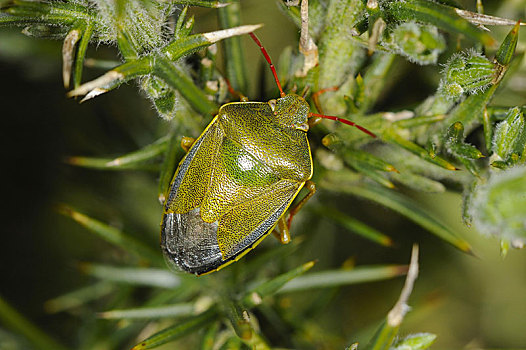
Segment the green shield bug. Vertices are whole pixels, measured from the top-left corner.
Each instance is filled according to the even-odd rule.
[[[282,242],[289,242],[288,230],[292,217],[314,193],[315,187],[311,180],[313,170],[311,151],[307,137],[309,126],[308,119],[312,116],[337,120],[356,127],[374,137],[371,132],[347,120],[336,117],[310,113],[308,104],[302,96],[284,93],[269,55],[254,34],[249,34],[260,48],[271,69],[280,92],[280,98],[266,102],[235,102],[225,104],[202,133],[191,145],[176,171],[165,203],[161,229],[161,246],[166,260],[176,269],[200,275],[216,271],[239,259],[258,244],[278,225]],[[310,191],[299,203],[289,210],[289,217],[286,221],[287,210],[305,184]]]

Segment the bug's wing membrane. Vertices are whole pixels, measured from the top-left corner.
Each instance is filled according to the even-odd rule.
[[[183,270],[191,273],[200,274],[208,272],[220,266],[223,260],[217,242],[217,222],[209,223],[203,221],[200,214],[200,207],[212,181],[214,171],[220,149],[217,144],[225,136],[218,123],[213,122],[195,142],[181,163],[172,182],[169,196],[165,204],[163,220],[161,224],[161,246],[168,263],[177,270]]]
[[[201,219],[200,207],[183,214],[175,213],[165,213],[162,224],[161,245],[168,263],[177,270],[182,270],[199,275],[210,272],[223,266],[229,261],[235,260],[241,254],[257,245],[275,225],[278,220],[284,213],[301,188],[303,184],[288,180],[280,180],[269,188],[264,194],[247,201],[242,202],[225,213],[217,222],[208,223]],[[246,213],[251,213],[247,217]]]
[[[167,213],[163,216],[163,220],[161,230],[161,246],[165,257],[168,264],[176,270],[183,270],[191,273],[202,274],[218,268],[223,262],[222,254],[218,246],[216,236],[218,223],[206,223],[201,219],[199,207],[183,214],[177,213]]]
[[[221,217],[218,228],[217,237],[218,244],[224,259],[229,259],[241,253],[245,250],[252,247],[273,228],[278,220],[283,214],[301,188],[303,184],[289,180],[281,180],[269,187],[265,193],[251,200],[243,202],[233,208]],[[245,213],[250,213],[249,217]]]

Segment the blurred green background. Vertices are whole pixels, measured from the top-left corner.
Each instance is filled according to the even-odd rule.
[[[105,172],[72,167],[62,162],[66,156],[114,156],[135,150],[166,134],[168,123],[158,118],[149,101],[139,95],[133,83],[83,104],[66,97],[61,78],[61,42],[32,39],[20,34],[20,30],[1,28],[0,33],[0,113],[2,121],[2,251],[0,255],[0,294],[21,312],[60,341],[73,347],[86,322],[106,322],[80,317],[74,313],[49,314],[44,307],[47,300],[91,282],[92,278],[78,271],[78,263],[83,261],[112,262],[121,253],[54,210],[57,203],[68,203],[79,211],[123,229],[154,247],[158,246],[161,209],[157,196],[157,172]],[[463,254],[400,216],[384,208],[347,196],[334,196],[320,191],[315,197],[333,200],[334,206],[391,236],[396,244],[391,248],[382,248],[360,238],[331,222],[313,215],[307,209],[292,227],[292,238],[306,240],[290,257],[292,266],[311,259],[320,259],[315,269],[339,266],[351,257],[357,264],[408,263],[412,242],[420,243],[420,273],[410,303],[412,309],[403,325],[401,333],[429,332],[438,334],[435,349],[468,348],[526,348],[526,252],[512,250],[504,260],[499,256],[499,240],[482,236],[461,223],[461,194],[450,192],[439,195],[410,194],[423,201],[427,206],[473,245],[476,257]],[[371,331],[396,301],[404,279],[399,279],[346,287],[338,290],[323,312],[311,321],[335,332],[345,342],[367,340]],[[244,24],[266,23],[257,33],[275,62],[284,47],[297,44],[298,30],[282,15],[273,1],[242,0]],[[408,63],[402,66],[393,89],[387,93],[378,110],[410,106],[433,92],[438,84],[439,67],[422,68]],[[250,67],[251,88],[247,95],[253,100],[270,98],[275,91],[259,51],[249,39],[244,38],[245,50]],[[526,1],[484,1],[486,13],[517,19],[526,17]],[[217,28],[215,10],[192,9],[197,18],[195,32],[211,31]],[[525,105],[526,96],[518,94],[497,94],[494,104]],[[314,292],[307,295],[288,295],[290,307],[324,297],[323,292]],[[274,239],[267,239],[239,263],[240,268],[260,252],[280,245]],[[114,57],[115,49],[100,46],[89,48],[88,56]],[[526,61],[522,61],[522,67],[511,83],[523,89],[526,84]],[[312,335],[315,347],[323,348],[332,343],[324,332]],[[522,30],[517,51],[526,50],[526,31]],[[495,28],[493,35],[501,41],[509,28]],[[87,70],[86,80],[100,75],[103,71]],[[467,8],[473,8],[474,1],[465,1]],[[261,84],[263,74],[267,83]]]

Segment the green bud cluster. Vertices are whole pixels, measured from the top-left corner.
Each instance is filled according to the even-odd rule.
[[[495,155],[498,156],[498,160],[508,164],[516,163],[523,151],[524,139],[526,136],[525,128],[526,126],[523,114],[517,106],[509,110],[504,120],[497,124],[496,126],[492,143],[492,149]]]
[[[168,2],[160,2],[148,0],[106,1],[107,0],[91,0],[89,5],[95,5],[99,23],[98,27],[99,31],[98,35],[100,40],[106,42],[117,42],[117,35],[122,32],[127,33],[128,37],[133,39],[135,47],[140,51],[144,52],[158,47],[168,41],[166,24],[168,17],[174,12],[174,6]]]
[[[470,51],[453,55],[450,60],[446,63],[443,73],[443,77],[440,83],[439,90],[440,93],[450,99],[457,99],[466,94],[475,94],[487,88],[492,82],[496,74],[496,68],[494,63],[487,58],[473,51]]]
[[[164,119],[168,120],[172,119],[177,109],[177,97],[174,90],[167,84],[164,81],[153,75],[149,75],[140,81],[140,87],[146,94],[146,95],[152,102],[159,115]]]
[[[438,31],[436,27],[429,25],[420,25],[413,22],[399,24],[395,27],[391,34],[387,45],[397,53],[407,58],[412,62],[422,65],[435,64],[440,54],[444,51],[446,46],[444,38]]]

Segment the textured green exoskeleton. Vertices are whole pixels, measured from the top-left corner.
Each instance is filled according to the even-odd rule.
[[[199,275],[217,270],[240,258],[271,232],[305,183],[312,175],[312,157],[307,137],[309,109],[307,102],[300,96],[291,94],[268,102],[245,102],[229,103],[221,107],[218,114],[194,143],[180,164],[175,174],[168,197],[165,203],[161,234],[161,245],[166,258],[175,268]]]
[[[307,135],[311,116],[310,125],[314,125],[324,118],[338,121],[353,126],[375,138],[372,132],[346,119],[309,112],[309,106],[303,97],[293,94],[288,95],[284,93],[269,55],[253,33],[249,33],[264,55],[274,76],[281,98],[264,102],[240,102],[223,105],[217,115],[190,148],[176,171],[164,207],[164,213],[161,225],[161,244],[165,258],[176,269],[200,275],[215,271],[239,259],[258,244],[278,225],[280,239],[284,244],[290,240],[289,229],[292,218],[315,192],[315,185],[309,180],[312,176],[312,157]],[[288,220],[285,220],[286,213],[292,202],[306,183],[309,193],[289,210]]]

